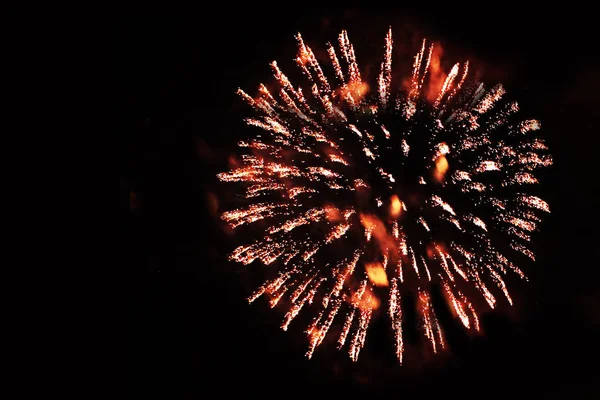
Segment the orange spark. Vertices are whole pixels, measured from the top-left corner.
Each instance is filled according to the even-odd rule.
[[[365,264],[367,275],[370,281],[376,286],[382,286],[386,287],[390,285],[388,281],[386,272],[381,263],[377,262],[369,263]]]
[[[355,102],[359,102],[367,93],[369,90],[369,85],[365,82],[358,81],[360,82],[351,82],[347,85],[341,89],[342,97],[351,97]]]
[[[400,215],[402,210],[402,203],[400,199],[399,199],[397,195],[393,195],[391,198],[390,205],[390,214],[391,218],[397,219]]]
[[[441,155],[436,159],[435,164],[435,168],[434,177],[437,182],[443,182],[445,175],[448,170],[449,166],[447,159],[444,155]]]

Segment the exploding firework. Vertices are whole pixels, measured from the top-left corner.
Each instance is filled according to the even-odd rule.
[[[371,90],[361,75],[354,49],[345,30],[339,35],[339,47],[328,44],[329,63],[320,63],[298,33],[299,52],[296,61],[307,80],[304,87],[294,86],[275,61],[271,64],[276,82],[276,90],[261,84],[255,98],[240,89],[239,94],[257,113],[245,121],[260,130],[254,138],[238,143],[245,151],[238,166],[217,176],[222,181],[240,184],[241,208],[224,212],[221,217],[232,229],[247,225],[257,233],[258,240],[234,249],[229,259],[247,265],[256,261],[273,267],[278,274],[249,296],[250,303],[264,294],[272,307],[283,302],[289,305],[281,326],[285,331],[303,308],[311,309],[313,320],[306,329],[309,345],[307,356],[311,357],[334,323],[339,327],[338,348],[347,347],[351,360],[357,360],[375,311],[383,305],[391,323],[397,359],[401,364],[404,352],[402,295],[413,293],[423,332],[435,353],[446,345],[431,299],[432,284],[440,288],[451,308],[467,330],[480,330],[475,296],[494,309],[501,294],[512,305],[504,277],[511,272],[526,280],[517,264],[521,257],[535,258],[529,243],[543,212],[549,212],[548,203],[528,192],[537,182],[535,170],[553,163],[547,147],[537,133],[539,121],[517,119],[518,103],[504,100],[505,90],[501,84],[488,89],[468,75],[469,63],[457,64],[441,80],[431,66],[438,65],[433,46],[425,40],[414,60],[409,84],[392,85],[392,29],[385,38],[384,55],[375,90]]]

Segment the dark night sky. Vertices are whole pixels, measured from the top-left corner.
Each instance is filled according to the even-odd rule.
[[[210,392],[273,396],[321,393],[321,389],[344,396],[360,393],[391,396],[422,394],[425,399],[440,394],[470,398],[506,394],[516,397],[535,395],[547,399],[560,394],[589,399],[596,390],[591,379],[598,374],[599,278],[595,202],[591,198],[597,177],[598,116],[599,66],[592,42],[592,20],[561,10],[540,16],[509,11],[490,17],[487,10],[468,9],[467,14],[392,10],[305,10],[301,13],[246,10],[231,15],[232,6],[212,10],[190,9],[178,15],[167,12],[124,16],[114,30],[114,69],[119,89],[117,99],[123,245],[122,266],[130,275],[128,342],[129,384],[132,398],[197,398]],[[555,156],[555,166],[544,175],[544,192],[554,211],[537,237],[539,261],[530,268],[532,283],[515,286],[516,306],[484,317],[484,337],[468,337],[447,320],[451,351],[430,364],[397,368],[388,362],[384,346],[368,345],[386,330],[377,326],[357,364],[348,363],[346,353],[319,348],[310,362],[304,358],[305,344],[298,331],[285,333],[278,328],[282,315],[261,304],[248,305],[245,300],[253,284],[252,267],[242,268],[224,261],[232,243],[211,218],[206,198],[215,188],[215,173],[222,171],[241,134],[240,121],[249,111],[234,93],[238,85],[252,93],[257,84],[270,76],[269,62],[276,58],[284,69],[295,54],[294,34],[299,30],[310,45],[322,48],[345,27],[355,46],[359,63],[364,67],[364,52],[380,51],[389,24],[397,38],[404,34],[440,40],[447,56],[476,61],[487,78],[505,83],[527,112],[540,119]]]

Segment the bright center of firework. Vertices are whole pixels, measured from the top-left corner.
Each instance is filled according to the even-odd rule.
[[[221,215],[231,227],[256,226],[256,241],[236,248],[229,258],[246,265],[260,260],[275,275],[250,297],[250,302],[265,294],[273,308],[285,297],[290,305],[281,327],[286,330],[302,308],[313,310],[314,318],[307,330],[310,358],[335,321],[342,327],[337,346],[347,346],[351,358],[356,361],[375,311],[384,305],[394,333],[397,359],[402,363],[403,349],[402,299],[409,295],[415,299],[424,334],[435,353],[446,345],[433,308],[429,289],[439,286],[453,312],[467,329],[480,330],[477,309],[482,301],[494,309],[499,292],[512,304],[504,277],[510,272],[525,277],[516,263],[523,256],[535,259],[528,245],[540,219],[536,212],[549,212],[548,203],[526,191],[537,182],[534,171],[553,162],[542,139],[534,134],[540,127],[539,121],[517,119],[518,104],[502,100],[506,92],[500,84],[488,90],[468,75],[468,63],[455,65],[447,75],[441,71],[439,56],[425,42],[415,58],[408,92],[399,91],[402,85],[392,85],[392,30],[386,36],[384,56],[378,81],[369,83],[362,78],[353,47],[345,31],[339,36],[339,50],[329,44],[330,69],[324,70],[300,35],[297,63],[307,79],[304,85],[294,86],[275,61],[271,64],[278,87],[269,88],[261,84],[256,98],[239,90],[240,95],[254,108],[258,115],[245,121],[260,130],[260,135],[239,145],[247,150],[237,167],[218,176],[222,181],[239,183],[244,205]]]

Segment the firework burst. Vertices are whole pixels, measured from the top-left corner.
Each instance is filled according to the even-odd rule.
[[[414,62],[409,85],[392,85],[392,29],[385,38],[384,55],[374,91],[362,77],[353,46],[344,30],[339,36],[338,47],[328,44],[329,63],[322,65],[298,33],[297,63],[306,78],[305,86],[294,86],[275,61],[271,65],[277,85],[272,90],[261,84],[255,98],[240,89],[239,94],[257,113],[245,121],[260,130],[256,137],[238,144],[246,150],[238,166],[217,176],[222,181],[240,184],[240,208],[224,212],[221,218],[234,228],[247,225],[260,235],[257,241],[235,248],[229,259],[246,265],[256,262],[272,266],[278,274],[249,296],[250,302],[265,294],[272,307],[283,301],[289,305],[281,326],[285,331],[303,308],[311,308],[313,318],[306,330],[309,359],[335,322],[339,327],[338,348],[347,347],[351,359],[356,361],[365,342],[367,330],[376,310],[386,309],[394,335],[396,357],[401,364],[404,350],[402,294],[413,293],[423,332],[435,353],[446,345],[433,305],[429,289],[438,284],[452,310],[466,328],[477,331],[481,328],[473,296],[478,296],[494,309],[501,296],[513,304],[504,279],[510,273],[526,278],[517,265],[521,257],[535,258],[529,242],[540,220],[539,213],[549,212],[549,204],[527,192],[537,181],[534,171],[552,163],[547,147],[537,133],[539,121],[518,119],[518,103],[504,100],[505,90],[500,84],[488,89],[468,75],[469,63],[457,64],[440,80],[431,69],[435,48],[424,40]]]

